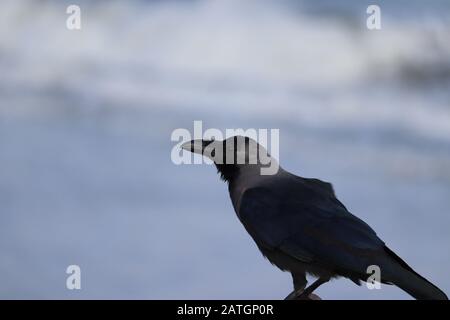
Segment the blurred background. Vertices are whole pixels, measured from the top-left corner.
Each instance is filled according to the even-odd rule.
[[[420,273],[450,294],[450,230],[450,1],[376,1],[381,8],[381,30],[369,31],[366,27],[368,1],[295,0],[103,1],[76,1],[81,8],[82,30],[72,32],[66,28],[66,7],[74,1],[2,0],[0,4],[0,298],[249,299],[283,299],[292,289],[291,277],[266,262],[234,214],[225,184],[220,181],[213,167],[206,165],[173,165],[170,156],[175,143],[169,139],[175,128],[193,129],[193,120],[202,120],[204,128],[280,128],[280,164],[292,173],[333,182],[337,195],[349,210],[370,224],[387,244]],[[317,293],[324,299],[410,299],[398,288],[383,285],[381,290],[369,290],[341,278],[318,288]],[[81,266],[81,290],[66,290],[66,267],[72,264]]]

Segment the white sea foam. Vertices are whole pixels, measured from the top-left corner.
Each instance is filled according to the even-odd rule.
[[[335,19],[318,19],[299,10],[294,11],[270,1],[261,6],[257,1],[223,1],[173,2],[82,2],[83,29],[79,32],[67,31],[64,23],[66,16],[61,2],[2,1],[0,13],[0,53],[2,57],[0,81],[5,93],[35,93],[61,90],[79,96],[118,101],[125,107],[132,105],[153,108],[169,105],[173,108],[187,110],[191,108],[220,112],[233,110],[266,116],[297,117],[300,122],[346,124],[365,121],[381,124],[392,121],[413,130],[426,131],[450,138],[448,122],[450,118],[447,89],[450,84],[450,63],[449,20],[429,19],[421,23],[387,18],[381,32],[369,32],[360,18],[361,25],[349,25]],[[386,102],[378,98],[377,92],[385,92],[394,87]],[[441,88],[444,99],[437,100],[435,87]],[[10,106],[2,105],[2,112],[11,111]]]

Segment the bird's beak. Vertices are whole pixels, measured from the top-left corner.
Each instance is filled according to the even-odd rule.
[[[192,140],[185,143],[181,145],[181,148],[188,151],[199,154],[203,154],[204,151],[207,146],[213,142],[213,140],[206,140],[198,139],[196,140]]]

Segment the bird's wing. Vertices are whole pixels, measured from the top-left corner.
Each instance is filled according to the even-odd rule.
[[[306,262],[313,262],[335,267],[337,271],[341,270],[347,272],[365,274],[368,262],[373,261],[373,257],[384,253],[384,244],[367,224],[350,213],[346,209],[335,197],[332,188],[319,188],[308,182],[299,184],[291,182],[279,185],[250,188],[245,191],[241,199],[239,210],[239,217],[248,231],[258,244],[268,249],[278,249],[299,260]]]

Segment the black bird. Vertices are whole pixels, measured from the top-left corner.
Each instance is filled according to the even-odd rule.
[[[294,291],[285,299],[307,299],[312,297],[312,292],[321,285],[336,277],[345,277],[358,284],[369,279],[368,267],[374,265],[380,268],[381,283],[394,284],[417,299],[449,300],[444,292],[413,270],[410,266],[385,245],[370,226],[349,212],[346,208],[336,197],[331,184],[320,180],[300,177],[283,170],[261,145],[248,137],[236,136],[222,141],[206,140],[195,140],[182,144],[182,149],[204,155],[213,160],[223,180],[227,182],[232,203],[238,217],[265,257],[283,271],[289,271],[293,276]],[[262,174],[261,170],[270,166],[278,168],[273,175]],[[307,288],[306,273],[319,278]]]

